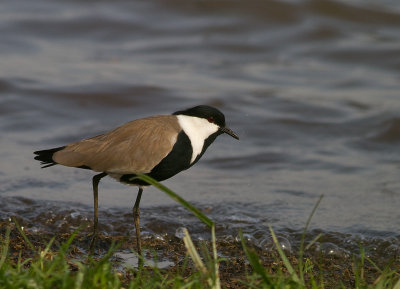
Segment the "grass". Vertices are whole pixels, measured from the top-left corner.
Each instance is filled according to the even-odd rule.
[[[265,253],[249,246],[241,234],[241,242],[234,254],[243,255],[237,264],[233,258],[224,259],[218,256],[217,245],[220,250],[224,249],[215,237],[215,223],[171,190],[145,176],[140,177],[166,193],[192,212],[210,228],[211,242],[193,242],[188,231],[184,230],[182,249],[186,254],[182,261],[172,269],[160,269],[150,265],[140,269],[130,268],[119,270],[118,263],[112,258],[119,246],[112,245],[104,256],[97,258],[88,258],[83,254],[76,254],[73,245],[79,238],[79,233],[75,232],[60,243],[54,237],[41,246],[31,241],[27,233],[15,222],[14,227],[5,229],[1,241],[0,274],[0,288],[69,288],[199,288],[210,288],[214,289],[225,288],[343,288],[400,289],[399,273],[395,266],[388,266],[382,269],[366,256],[362,248],[360,256],[354,259],[347,273],[343,271],[336,274],[326,274],[327,269],[335,271],[338,267],[324,265],[325,260],[317,260],[304,257],[304,252],[311,244],[305,245],[304,241],[306,232],[312,216],[321,200],[319,199],[306,223],[298,257],[287,256],[282,249],[271,226],[270,232],[277,251],[269,257],[268,263],[263,257]],[[344,283],[341,276],[346,273],[350,274],[351,281]],[[235,271],[238,266],[242,268],[238,278]],[[221,266],[229,270],[220,271]]]

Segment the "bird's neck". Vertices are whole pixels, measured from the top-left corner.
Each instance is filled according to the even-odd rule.
[[[218,126],[213,123],[208,122],[206,119],[191,116],[181,115],[177,115],[178,121],[183,130],[190,140],[193,152],[190,163],[193,164],[198,157],[202,154],[209,144],[205,148],[205,140],[218,132]]]

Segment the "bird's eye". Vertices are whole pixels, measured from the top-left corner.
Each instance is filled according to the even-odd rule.
[[[206,119],[211,123],[214,123],[214,118],[212,117],[210,117]]]

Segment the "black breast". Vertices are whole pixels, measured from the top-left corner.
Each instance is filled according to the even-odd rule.
[[[162,181],[169,178],[182,171],[187,169],[191,166],[190,162],[193,152],[190,140],[186,134],[182,130],[178,135],[177,140],[170,153],[157,165],[153,168],[151,172],[147,174],[158,181]],[[140,180],[132,180],[130,179],[136,176],[133,174],[128,174],[124,175],[120,178],[120,182],[139,185],[146,185],[148,184]]]

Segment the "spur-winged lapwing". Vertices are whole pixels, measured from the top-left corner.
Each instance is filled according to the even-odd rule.
[[[66,166],[92,170],[99,173],[92,178],[94,201],[94,217],[93,236],[90,245],[90,251],[92,255],[98,232],[98,185],[100,180],[107,175],[122,183],[139,186],[139,191],[133,209],[133,216],[136,229],[137,247],[138,254],[141,255],[141,248],[139,218],[140,214],[139,208],[143,187],[148,186],[144,181],[133,178],[138,174],[145,174],[159,181],[167,179],[195,164],[201,157],[212,142],[221,134],[225,133],[239,140],[239,137],[225,125],[225,116],[217,109],[211,106],[201,105],[192,108],[176,112],[171,115],[160,115],[134,120],[106,133],[64,146],[46,150],[36,151],[35,159],[40,161],[44,168],[59,164]]]

